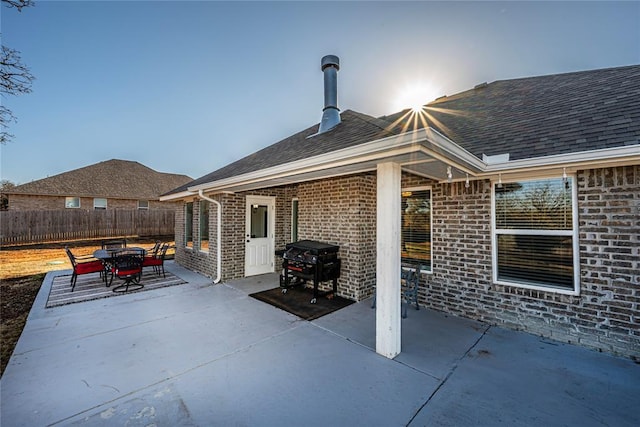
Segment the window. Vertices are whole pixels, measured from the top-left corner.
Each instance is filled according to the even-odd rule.
[[[264,238],[268,237],[268,206],[255,204],[252,206],[251,217],[251,227],[250,232],[251,238]]]
[[[193,202],[188,202],[185,206],[185,219],[184,228],[185,232],[184,236],[185,240],[185,246],[191,248],[193,247]]]
[[[138,203],[138,209],[141,210],[148,210],[149,208],[149,201],[147,200],[139,200]]]
[[[78,197],[66,197],[65,200],[65,208],[80,208],[80,198]]]
[[[107,199],[103,198],[94,198],[93,201],[94,209],[99,210],[103,210],[107,208]]]
[[[292,199],[291,222],[291,242],[295,242],[298,241],[298,203],[299,203],[298,199]]]
[[[199,210],[200,249],[203,251],[209,251],[209,211],[210,203],[204,200],[199,202]]]
[[[421,270],[432,271],[431,254],[431,233],[432,227],[431,204],[431,189],[423,188],[417,189],[407,189],[402,191],[401,206],[401,260],[403,266],[415,266],[419,265]]]
[[[494,278],[495,283],[514,285],[541,290],[556,290],[562,293],[577,294],[579,289],[577,228],[575,215],[577,200],[573,177],[561,178],[543,179],[494,184],[494,234],[493,238]]]

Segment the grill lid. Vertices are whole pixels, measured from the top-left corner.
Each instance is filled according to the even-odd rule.
[[[286,244],[286,249],[289,250],[293,249],[308,252],[314,255],[320,255],[330,253],[334,253],[339,251],[339,246],[311,240],[302,240],[300,241]]]

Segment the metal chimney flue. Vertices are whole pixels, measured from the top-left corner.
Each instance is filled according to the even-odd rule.
[[[339,69],[339,58],[334,55],[325,55],[321,61],[321,69],[324,74],[324,104],[323,113],[319,128],[318,133],[323,133],[333,128],[341,122],[339,111],[340,111],[337,106],[337,72]]]

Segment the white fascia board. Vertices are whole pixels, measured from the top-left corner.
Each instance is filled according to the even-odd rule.
[[[640,163],[640,144],[636,145],[571,153],[510,161],[499,163],[487,164],[484,170],[484,174],[494,174],[500,172],[516,172],[537,170],[561,167],[601,167],[613,163],[628,163],[626,164]]]
[[[456,165],[458,167],[477,173],[483,170],[485,163],[433,129],[427,128],[392,136],[324,154],[221,180],[202,184],[187,188],[192,192],[220,189],[257,182],[262,180],[278,178],[354,164],[383,159],[399,155],[415,152],[422,152],[428,155]]]
[[[170,201],[177,200],[190,197],[193,197],[197,195],[197,192],[186,191],[182,191],[182,192],[161,196],[159,200],[162,201]]]
[[[270,180],[321,171],[333,168],[374,161],[410,153],[419,152],[450,165],[471,176],[479,178],[501,173],[531,172],[562,167],[590,167],[611,164],[631,164],[640,163],[640,144],[630,146],[557,155],[487,164],[452,141],[431,128],[428,128],[393,136],[297,161],[225,179],[190,187],[185,191],[161,197],[160,201],[168,201],[196,196],[199,190],[219,192],[231,188],[255,184],[265,180]]]

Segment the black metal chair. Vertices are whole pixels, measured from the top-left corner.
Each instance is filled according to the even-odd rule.
[[[418,266],[414,269],[401,269],[401,297],[405,304],[403,307],[402,319],[407,317],[407,306],[414,303],[416,310],[419,310],[418,297],[419,274],[420,270],[420,266]]]
[[[130,252],[121,252],[117,254],[113,261],[109,285],[111,285],[114,277],[125,281],[124,283],[113,288],[113,292],[127,292],[130,290],[139,290],[145,286],[140,282],[142,274],[142,269],[144,258],[143,253],[135,251]]]
[[[166,277],[164,266],[164,261],[167,251],[170,247],[169,243],[163,243],[160,247],[156,252],[150,255],[144,256],[143,267],[152,267],[157,275],[161,274]]]
[[[77,277],[80,275],[97,272],[102,275],[104,272],[103,262],[89,255],[83,256],[75,256],[68,247],[64,247],[69,258],[73,268],[73,271],[71,279],[71,290],[73,293],[76,283]]]
[[[408,269],[405,268],[401,268],[401,301],[405,303],[402,309],[402,318],[407,318],[407,306],[414,303],[416,310],[419,310],[418,297],[418,293],[420,273],[423,265],[419,265]],[[372,309],[376,307],[376,296],[375,293],[371,307]]]

